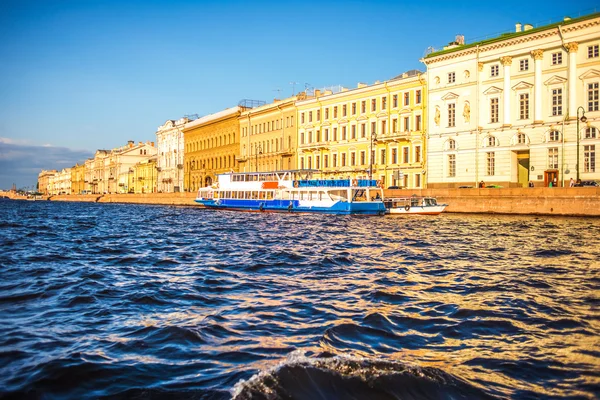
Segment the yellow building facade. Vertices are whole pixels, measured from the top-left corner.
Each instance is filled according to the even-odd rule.
[[[316,90],[314,98],[297,101],[298,137],[297,169],[317,169],[322,178],[340,178],[377,179],[383,187],[425,188],[426,160],[426,80],[421,72],[413,70],[385,82],[372,85],[359,84],[357,88],[350,90],[343,88],[337,93]]]
[[[295,169],[297,164],[296,157],[297,136],[295,103],[299,97],[305,96],[299,95],[282,100],[276,100],[272,103],[245,110],[240,116],[239,121],[241,138],[240,149],[240,154],[237,159],[240,172],[273,171]]]
[[[184,185],[185,191],[196,191],[201,187],[210,185],[216,181],[216,175],[225,172],[238,171],[237,159],[240,153],[240,133],[238,117],[246,108],[237,106],[211,115],[205,116],[185,124],[183,129],[185,150],[184,155]]]
[[[152,193],[156,192],[158,180],[158,174],[156,161],[157,157],[153,156],[140,162],[129,168],[128,173],[128,181],[129,193]]]
[[[77,164],[71,168],[71,194],[81,194],[85,189],[85,163],[83,164]]]

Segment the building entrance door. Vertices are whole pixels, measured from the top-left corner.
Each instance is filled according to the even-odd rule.
[[[553,187],[558,186],[558,170],[547,170],[545,171],[544,172],[544,185],[545,187],[549,187],[551,182]]]
[[[530,164],[529,151],[518,151],[517,154],[517,159],[518,163],[517,168],[517,181],[520,187],[527,187],[529,180],[529,170]]]

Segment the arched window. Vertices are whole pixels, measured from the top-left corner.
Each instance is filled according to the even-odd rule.
[[[585,139],[593,139],[597,138],[597,129],[594,127],[587,127],[585,131]]]
[[[456,150],[456,141],[453,139],[449,139],[447,143],[447,150]]]
[[[519,132],[517,136],[517,143],[520,144],[526,144],[526,135],[524,133],[520,132]]]

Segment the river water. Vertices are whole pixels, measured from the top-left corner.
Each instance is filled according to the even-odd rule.
[[[598,398],[600,391],[600,219],[445,214],[435,217],[363,217],[217,212],[197,208],[84,203],[1,201],[0,210],[0,398],[40,398],[347,399],[477,399]]]

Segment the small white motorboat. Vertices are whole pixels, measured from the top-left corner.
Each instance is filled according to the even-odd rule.
[[[437,215],[443,212],[448,205],[446,204],[438,204],[436,198],[430,197],[418,197],[414,194],[413,196],[404,198],[385,198],[384,203],[388,214],[406,214],[429,215]]]

